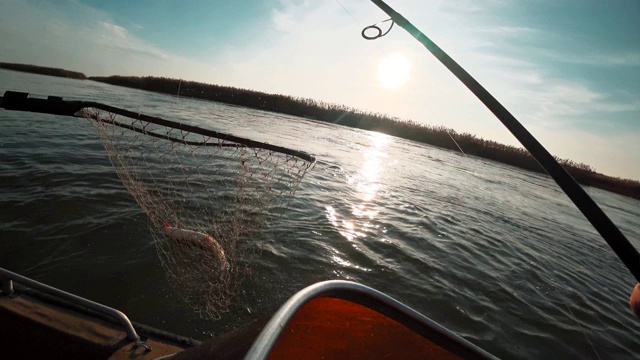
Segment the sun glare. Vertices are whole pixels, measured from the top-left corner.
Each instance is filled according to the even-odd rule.
[[[388,56],[381,61],[378,70],[378,79],[383,86],[387,88],[398,88],[406,83],[409,78],[411,67],[410,61],[402,54],[394,54],[389,56]]]

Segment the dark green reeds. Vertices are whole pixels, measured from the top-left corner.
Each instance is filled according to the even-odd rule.
[[[149,77],[111,76],[109,77],[92,77],[88,79],[115,85],[169,94],[181,96],[214,101],[256,109],[286,114],[356,128],[381,132],[390,135],[455,151],[459,151],[452,139],[452,136],[467,155],[472,155],[496,161],[534,172],[545,172],[525,149],[479,138],[472,134],[456,132],[443,126],[433,126],[389,116],[385,114],[362,111],[351,107],[303,98],[261,92],[243,89],[161,77]],[[640,182],[634,180],[608,176],[597,172],[591,166],[570,160],[556,158],[579,183],[635,198],[640,200]]]
[[[45,75],[61,77],[77,79],[83,80],[87,79],[86,75],[82,73],[58,68],[45,67],[41,66],[25,64],[7,63],[0,62],[0,68],[17,71]]]

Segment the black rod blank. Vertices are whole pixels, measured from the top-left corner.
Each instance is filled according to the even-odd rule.
[[[371,0],[374,4],[391,17],[391,19],[417,40],[460,80],[505,126],[533,156],[542,167],[556,182],[600,234],[639,283],[640,281],[640,255],[617,227],[593,200],[575,180],[513,115],[494,97],[467,72],[439,47],[405,18],[381,0]]]

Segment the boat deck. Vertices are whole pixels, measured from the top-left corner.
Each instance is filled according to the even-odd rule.
[[[150,337],[146,339],[146,344],[153,350],[147,351],[144,347],[139,347],[129,340],[125,331],[113,324],[90,315],[81,314],[77,311],[42,301],[32,296],[21,293],[18,297],[0,296],[0,355],[1,359],[37,359],[42,358],[65,359],[154,359],[183,351],[187,346],[162,339]]]

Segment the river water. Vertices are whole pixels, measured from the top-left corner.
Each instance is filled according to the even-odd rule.
[[[202,340],[236,327],[260,315],[269,314],[295,292],[319,280],[338,279],[357,281],[389,294],[497,356],[507,358],[635,358],[640,351],[640,322],[628,310],[628,298],[635,281],[609,248],[555,184],[546,176],[377,133],[215,103],[174,97],[96,83],[0,70],[0,91],[10,90],[96,101],[174,120],[196,122],[201,126],[309,152],[319,161],[303,180],[285,215],[260,239],[250,275],[241,284],[230,311],[217,320],[200,320],[167,283],[144,214],[119,181],[92,126],[82,119],[0,110],[0,266],[126,312],[132,320]],[[638,248],[640,244],[640,201],[588,187],[588,192]]]

